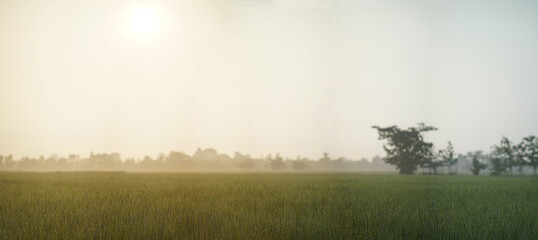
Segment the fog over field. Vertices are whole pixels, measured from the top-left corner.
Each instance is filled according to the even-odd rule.
[[[440,129],[426,135],[426,139],[443,148],[451,140],[458,154],[479,150],[488,151],[503,135],[518,142],[525,135],[538,135],[538,67],[538,1],[522,0],[405,0],[195,0],[173,1],[169,0],[41,1],[0,0],[0,155],[13,154],[15,158],[73,154],[88,156],[92,153],[120,153],[123,159],[153,157],[179,150],[191,156],[199,148],[213,148],[232,157],[236,151],[256,157],[279,153],[284,158],[304,157],[316,160],[326,151],[335,159],[342,157],[353,160],[385,154],[373,125],[409,127],[423,121]]]
[[[483,239],[487,240],[538,239],[538,0],[0,0],[0,239],[424,239]]]

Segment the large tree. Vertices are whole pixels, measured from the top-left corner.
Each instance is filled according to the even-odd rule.
[[[398,168],[401,174],[413,174],[419,165],[430,159],[433,154],[432,147],[433,149],[433,143],[425,142],[423,138],[423,133],[429,131],[438,130],[434,127],[421,123],[416,127],[411,127],[406,130],[398,128],[397,126],[392,126],[384,128],[373,126],[373,128],[378,130],[380,140],[387,140],[387,143],[383,144],[383,147],[387,154],[387,155],[384,159],[386,163],[394,165]]]

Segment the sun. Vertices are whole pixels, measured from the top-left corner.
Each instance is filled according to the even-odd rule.
[[[148,4],[138,3],[132,7],[129,12],[128,21],[129,28],[131,32],[137,35],[148,35],[153,33],[157,31],[160,24],[159,17],[155,8]]]

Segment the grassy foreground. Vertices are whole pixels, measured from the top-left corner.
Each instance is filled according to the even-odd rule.
[[[0,173],[0,239],[7,239],[373,239],[538,239],[538,178],[524,177],[475,177],[372,175],[350,174],[136,174],[114,173]]]

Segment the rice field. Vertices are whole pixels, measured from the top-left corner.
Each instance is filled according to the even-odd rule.
[[[538,239],[538,178],[526,177],[418,176],[404,176],[384,174],[197,174],[103,173],[14,173],[2,172],[0,176],[0,239]]]

